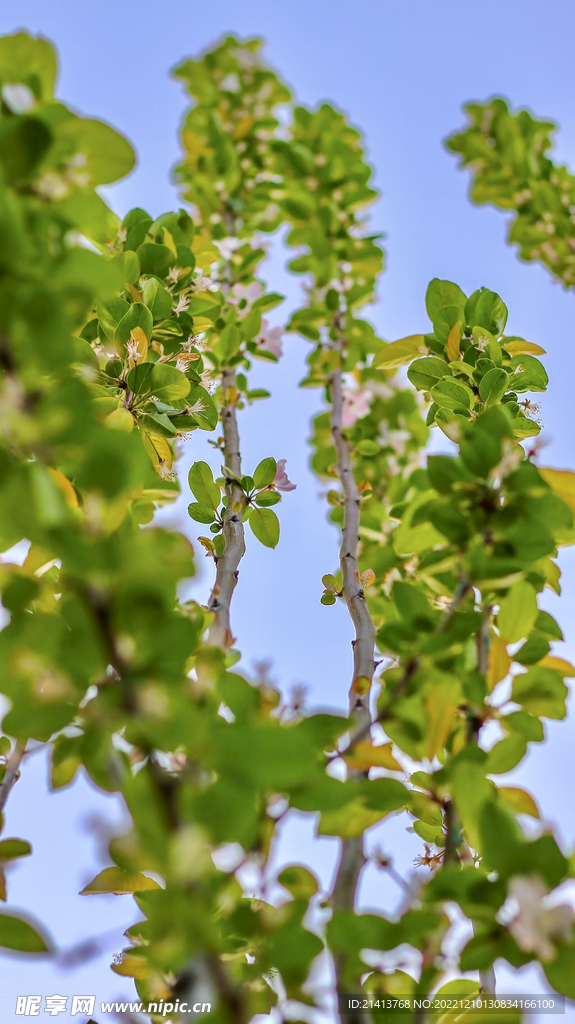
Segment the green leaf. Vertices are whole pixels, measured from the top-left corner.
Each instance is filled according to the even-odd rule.
[[[155,276],[162,279],[166,277],[171,266],[176,263],[176,257],[170,248],[164,245],[148,242],[144,242],[138,246],[136,251],[140,264],[142,274]]]
[[[411,383],[417,388],[421,390],[430,390],[442,377],[451,377],[451,372],[447,364],[438,358],[434,357],[424,357],[414,361],[409,367],[407,371],[407,375]]]
[[[551,961],[545,961],[543,966],[548,982],[554,990],[565,995],[570,999],[575,999],[575,945],[569,944],[562,944]]]
[[[332,574],[326,574],[322,576],[322,582],[325,588],[334,592],[337,592],[339,589],[338,583],[336,577]]]
[[[536,592],[532,586],[525,581],[519,581],[511,586],[505,596],[501,601],[497,621],[497,625],[501,635],[507,644],[521,640],[529,635],[535,623],[538,613]]]
[[[110,299],[106,303],[98,301],[96,309],[98,321],[107,338],[113,341],[118,324],[129,310],[130,306],[128,302],[120,297]]]
[[[267,293],[258,298],[252,305],[252,309],[256,309],[263,312],[275,307],[279,304],[284,301],[284,296],[277,293]]]
[[[472,326],[478,326],[483,327],[496,336],[501,335],[506,325],[508,314],[507,308],[499,296],[495,293],[487,289],[481,289],[474,309]]]
[[[138,416],[138,426],[142,429],[160,436],[171,438],[176,436],[177,431],[169,417],[164,413],[143,413]]]
[[[57,60],[54,48],[46,38],[33,36],[26,32],[22,31],[0,37],[0,79],[6,83],[20,83],[24,81],[24,75],[37,83],[40,97],[45,101],[52,99],[54,85],[57,73]]]
[[[336,597],[334,593],[330,590],[325,590],[320,598],[320,602],[325,606],[330,606],[336,603]]]
[[[251,511],[249,522],[252,531],[258,540],[266,547],[275,548],[278,542],[280,533],[280,524],[277,516],[270,508],[255,508]]]
[[[143,293],[144,302],[150,310],[155,321],[164,319],[170,316],[173,306],[171,293],[155,278],[149,278],[144,286]]]
[[[525,710],[536,716],[562,720],[566,714],[565,700],[568,694],[568,689],[560,673],[552,669],[539,666],[533,666],[526,673],[514,676],[511,699],[522,706]]]
[[[445,344],[448,340],[452,329],[456,324],[461,323],[463,312],[461,307],[456,305],[447,305],[439,308],[434,316],[433,321],[434,334],[439,341]]]
[[[479,387],[480,396],[486,405],[495,405],[500,401],[507,390],[509,385],[509,376],[504,369],[494,368],[488,371],[483,377],[480,382]]]
[[[242,336],[238,328],[235,324],[228,324],[221,332],[217,345],[218,352],[225,362],[229,361],[239,350],[242,343]]]
[[[527,741],[525,737],[519,734],[514,734],[503,739],[498,742],[489,750],[485,767],[486,774],[504,774],[510,771],[518,765],[525,755],[527,750]]]
[[[3,913],[0,916],[0,947],[27,953],[41,953],[48,952],[49,948],[47,940],[26,920]]]
[[[277,464],[275,459],[269,457],[262,460],[258,465],[254,471],[253,478],[255,488],[259,490],[271,484],[276,475],[277,469]]]
[[[221,501],[221,492],[219,487],[214,481],[211,469],[207,463],[203,462],[195,462],[189,470],[188,479],[190,488],[198,503],[203,506],[211,507],[215,510],[218,508]]]
[[[463,383],[449,378],[444,378],[432,387],[430,394],[434,402],[441,407],[452,409],[461,408],[466,409],[470,409],[473,403],[474,398],[473,393],[470,388]]]
[[[214,510],[208,506],[197,503],[190,503],[188,506],[188,514],[195,521],[206,524],[211,524],[215,519]]]
[[[300,865],[295,865],[284,868],[278,877],[278,882],[288,890],[295,899],[302,899],[309,900],[318,891],[318,882],[314,875],[308,870]]]
[[[129,341],[131,332],[135,327],[142,328],[149,342],[152,336],[153,324],[152,314],[144,303],[134,302],[123,316],[116,326],[114,337],[114,341],[124,345]]]
[[[260,310],[252,308],[242,320],[240,325],[241,329],[241,333],[244,340],[249,341],[256,337],[261,332],[261,324],[262,318]]]
[[[449,281],[442,280],[435,278],[429,284],[427,290],[425,300],[426,310],[430,320],[434,322],[437,314],[441,307],[450,306],[457,307],[460,313],[456,319],[465,319],[464,312],[467,299],[462,290],[455,284]]]
[[[380,444],[372,439],[367,438],[360,440],[356,447],[356,452],[362,456],[367,457],[372,457],[376,455],[380,452]]]
[[[40,119],[29,117],[14,117],[1,121],[0,126],[0,162],[4,172],[3,176],[7,185],[18,186],[25,182],[30,176],[48,149],[52,141],[52,136],[47,126]]]
[[[165,364],[153,364],[148,381],[149,390],[159,401],[168,402],[185,398],[190,393],[190,383],[185,374],[172,365]]]
[[[91,186],[108,184],[126,176],[133,169],[135,162],[135,154],[129,142],[110,126],[100,121],[75,117],[58,124],[58,139],[74,147],[73,152],[81,154],[86,157],[86,170],[90,177]]]
[[[29,855],[32,849],[29,842],[19,839],[13,838],[0,841],[0,861],[5,861]]]
[[[276,491],[263,491],[256,495],[255,500],[256,504],[261,507],[270,507],[281,501],[281,495]]]
[[[160,888],[159,884],[153,879],[139,872],[129,872],[117,867],[110,867],[101,872],[86,886],[81,890],[80,895],[120,894],[131,894],[152,889],[156,890]]]
[[[388,369],[396,368],[409,363],[419,354],[425,349],[425,336],[420,334],[403,338],[391,343],[385,344],[375,355],[372,362],[372,368],[380,367]]]

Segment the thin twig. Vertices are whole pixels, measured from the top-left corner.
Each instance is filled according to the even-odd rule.
[[[25,753],[25,749],[26,745],[17,741],[7,763],[4,777],[0,786],[0,813],[4,808],[12,789],[19,777],[19,771],[21,763]]]
[[[224,551],[217,560],[216,577],[208,605],[209,610],[214,612],[214,619],[209,629],[208,640],[211,645],[229,647],[234,642],[230,624],[230,607],[233,593],[237,583],[239,564],[245,552],[245,536],[242,518],[245,501],[245,495],[239,484],[228,476],[225,486],[227,502],[223,517]],[[225,368],[222,377],[222,388],[225,402],[222,412],[225,466],[241,478],[241,465],[240,444],[236,410],[237,383],[235,369]],[[240,510],[234,510],[234,506],[240,504]]]
[[[343,433],[343,387],[341,371],[339,368],[330,378],[329,387],[331,401],[330,422],[333,441],[336,451],[338,473],[342,487],[344,516],[340,552],[340,565],[342,576],[342,593],[354,626],[355,636],[353,642],[353,674],[349,694],[349,713],[355,724],[355,729],[369,733],[371,725],[370,692],[374,669],[375,627],[369,611],[359,576],[358,553],[360,517],[360,495],[354,478],[349,445]],[[343,840],[341,858],[332,894],[333,911],[353,910],[360,876],[365,860],[362,835]],[[334,960],[339,990],[341,990],[340,978],[345,967],[345,957],[341,956]],[[350,773],[361,778],[362,772]],[[351,1018],[347,1024],[354,1024]]]

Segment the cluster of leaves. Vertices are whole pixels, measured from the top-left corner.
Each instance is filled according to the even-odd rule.
[[[552,135],[557,126],[552,122],[535,120],[526,109],[512,114],[505,100],[498,98],[484,104],[473,103],[466,106],[469,122],[464,130],[453,135],[447,141],[448,148],[461,156],[461,165],[470,168],[473,174],[471,197],[476,203],[488,203],[516,213],[510,224],[509,241],[518,245],[520,257],[526,261],[539,260],[567,287],[575,286],[575,234],[573,228],[573,214],[575,207],[575,178],[566,166],[555,164],[547,154],[552,145]]]
[[[175,76],[183,81],[194,102],[186,114],[181,136],[185,157],[176,170],[178,179],[184,184],[184,196],[202,216],[203,223],[215,238],[226,238],[230,233],[231,223],[238,238],[249,237],[256,231],[273,232],[283,220],[278,202],[278,185],[282,180],[277,174],[273,149],[281,133],[279,115],[281,106],[290,102],[290,90],[261,59],[261,40],[255,39],[241,41],[230,35],[199,59],[185,61],[174,70]]]
[[[478,289],[468,299],[455,283],[434,279],[427,290],[426,309],[433,326],[433,334],[411,336],[385,346],[377,353],[373,361],[376,367],[409,363],[408,378],[416,389],[428,395],[432,403],[427,418],[428,425],[436,423],[451,440],[457,440],[465,423],[488,408],[503,402],[512,416],[514,437],[523,438],[539,434],[540,427],[533,419],[533,403],[528,399],[518,402],[518,393],[545,392],[548,381],[546,371],[536,356],[545,352],[541,347],[518,337],[503,335],[508,315],[506,306],[497,294],[485,288]],[[415,355],[424,351],[426,355],[411,361]]]
[[[270,457],[261,461],[253,472],[253,476],[237,476],[228,468],[224,468],[225,477],[215,482],[210,468],[205,462],[196,462],[189,471],[189,486],[196,500],[187,507],[191,518],[198,522],[210,525],[210,532],[218,536],[211,542],[203,538],[204,546],[218,558],[223,552],[224,542],[222,534],[227,497],[225,487],[226,480],[234,479],[241,489],[242,497],[233,510],[237,514],[241,512],[243,521],[248,521],[253,533],[264,546],[274,548],[279,541],[280,527],[278,518],[271,507],[281,501],[281,495],[274,486],[277,470],[276,460]],[[223,506],[219,512],[221,502]],[[222,503],[222,490],[224,494]]]
[[[377,646],[388,659],[377,713],[388,742],[374,748],[364,734],[344,757],[350,768],[367,774],[350,785],[350,801],[334,812],[321,811],[321,827],[349,840],[377,821],[368,795],[401,768],[410,771],[410,783],[402,798],[427,849],[422,861],[437,872],[421,890],[399,923],[337,910],[327,928],[328,945],[340,964],[339,983],[353,987],[366,967],[362,949],[388,949],[404,941],[426,953],[418,983],[399,972],[384,977],[373,971],[365,985],[372,991],[427,991],[442,981],[441,943],[448,925],[443,903],[451,898],[474,925],[474,937],[460,955],[462,970],[484,970],[501,957],[517,968],[540,955],[550,983],[563,992],[572,992],[573,947],[558,930],[550,952],[499,922],[515,877],[539,874],[544,893],[570,876],[571,866],[548,831],[531,840],[515,819],[539,813],[530,795],[515,787],[496,787],[492,777],[517,767],[530,743],[544,739],[543,718],[564,718],[570,664],[550,653],[551,643],[563,637],[557,623],[537,605],[545,586],[558,590],[557,544],[573,542],[573,475],[538,469],[517,441],[538,435],[537,406],[531,397],[548,386],[539,346],[506,334],[507,309],[499,296],[483,287],[468,297],[452,282],[432,281],[425,300],[433,331],[381,346],[367,322],[358,320],[354,310],[372,297],[378,265],[354,266],[352,254],[361,244],[354,208],[373,199],[355,132],[346,133],[342,117],[325,105],[315,114],[301,112],[294,122],[295,153],[286,143],[286,212],[295,226],[287,241],[306,248],[290,268],[310,276],[308,306],[292,316],[291,327],[315,343],[305,384],[329,387],[334,372],[344,373],[350,410],[345,429],[361,503],[359,576],[377,632]],[[438,425],[459,450],[457,456],[434,456],[416,465],[427,436],[414,395],[389,380],[390,372],[408,363],[407,377],[428,403],[427,427]],[[338,476],[329,411],[315,420],[313,466],[322,477]],[[343,594],[341,573],[324,575],[322,603],[331,605]],[[335,489],[328,493],[334,522],[343,523],[343,494]],[[489,722],[500,737],[488,752],[482,730]]]

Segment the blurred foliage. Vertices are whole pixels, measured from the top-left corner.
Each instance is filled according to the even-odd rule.
[[[194,100],[181,132],[185,155],[177,172],[192,208],[154,218],[135,208],[119,223],[95,189],[132,169],[132,148],[113,128],[75,115],[53,98],[56,58],[48,42],[23,34],[0,39],[0,527],[3,552],[26,540],[30,545],[22,566],[6,555],[0,567],[0,588],[8,622],[0,634],[1,691],[7,701],[0,744],[2,806],[15,780],[15,756],[31,744],[50,744],[53,788],[68,786],[81,770],[101,789],[123,795],[133,828],[110,843],[111,863],[83,893],[132,893],[141,913],[116,974],[132,977],[144,1002],[207,990],[216,1022],[247,1021],[285,998],[296,1000],[303,1017],[321,997],[305,986],[313,960],[325,949],[344,956],[350,978],[366,973],[365,990],[429,992],[454,966],[442,946],[450,922],[445,907],[456,904],[475,931],[458,960],[462,972],[483,970],[499,958],[516,967],[539,959],[553,988],[573,997],[574,959],[570,916],[547,904],[546,895],[574,872],[547,825],[525,828],[523,815],[539,816],[533,797],[515,787],[495,785],[544,735],[543,719],[562,719],[572,666],[551,651],[562,630],[538,604],[546,586],[558,591],[557,546],[574,540],[575,475],[537,467],[536,414],[530,394],[545,391],[547,378],[537,345],[504,333],[508,312],[499,295],[481,288],[468,298],[455,284],[434,280],[426,293],[431,330],[386,345],[359,311],[373,300],[383,252],[359,212],[375,198],[358,133],[330,106],[284,113],[290,93],[261,59],[258,42],[229,39],[177,71]],[[281,301],[255,276],[265,253],[260,234],[285,223],[298,252],[290,269],[308,276],[309,300],[288,325],[312,342],[306,384],[323,387],[335,369],[348,374],[345,425],[361,500],[361,576],[384,662],[377,712],[387,743],[376,745],[367,734],[344,748],[349,719],[284,703],[264,672],[252,680],[234,669],[238,652],[206,642],[212,613],[195,602],[180,602],[180,583],[194,573],[192,547],[183,536],[153,524],[154,510],[178,495],[175,440],[199,429],[213,433],[226,413],[267,395],[248,385],[253,358],[278,362],[280,330],[263,323],[261,314]],[[318,815],[320,834],[353,837],[397,810],[409,813],[429,871],[412,887],[398,919],[337,911],[323,930],[311,910],[325,897],[309,870],[294,864],[274,878],[270,857],[279,824],[291,808]],[[271,508],[291,485],[277,459],[265,452],[255,469],[235,482],[243,495],[239,509],[262,544],[276,545],[280,524]],[[221,558],[229,476],[198,460],[190,470],[190,515],[213,532],[200,540],[209,556]],[[0,946],[37,954],[51,945],[37,923],[1,914]],[[419,976],[368,969],[363,952],[401,947],[417,952]],[[314,421],[313,467],[322,478],[333,477],[334,454],[325,412]],[[449,455],[422,458],[429,430],[438,426],[450,440]],[[0,859],[6,865],[31,851],[24,840],[1,838]],[[324,604],[339,600],[339,576],[325,574]],[[341,782],[331,766],[343,760],[364,774]],[[329,494],[332,521],[342,521],[338,478]],[[408,366],[409,387],[393,378],[401,365]],[[230,367],[236,374],[232,390],[221,383]],[[488,751],[483,728],[498,737]]]

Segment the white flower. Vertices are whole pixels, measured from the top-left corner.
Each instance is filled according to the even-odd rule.
[[[198,338],[193,334],[188,337],[186,341],[181,344],[181,348],[184,353],[190,353],[192,348],[198,343]]]
[[[284,492],[287,492],[295,490],[297,485],[290,481],[285,470],[286,463],[287,459],[281,459],[277,461],[277,471],[273,483],[276,490]]]
[[[238,92],[240,89],[240,82],[238,77],[235,73],[230,73],[220,83],[222,90],[230,92]]]
[[[396,581],[401,581],[402,575],[398,567],[393,567],[383,576],[383,587],[384,593],[388,596],[390,595],[393,584]]]
[[[219,251],[222,257],[227,260],[231,259],[235,250],[239,248],[243,244],[241,240],[233,237],[227,237],[227,238],[216,240],[213,243]]]
[[[371,395],[369,391],[365,389],[355,391],[345,388],[343,392],[344,401],[342,415],[342,423],[343,427],[350,427],[354,425],[356,421],[368,415],[370,408]]]
[[[138,347],[138,340],[131,339],[126,343],[127,354],[129,358],[135,363],[137,363],[140,357],[140,353]]]
[[[218,283],[213,281],[211,277],[200,273],[200,276],[195,279],[194,284],[196,290],[206,291],[205,290],[213,292],[218,291],[219,287]]]
[[[182,372],[187,372],[188,368],[188,361],[184,358],[178,357],[175,364],[176,369],[180,370]]]
[[[201,381],[203,386],[208,393],[208,394],[212,395],[215,391],[217,387],[217,384],[213,376],[213,372],[209,370],[205,370],[200,376]]]
[[[167,277],[168,281],[176,284],[183,272],[183,268],[176,266],[172,266],[169,270]]]
[[[174,312],[176,315],[187,310],[190,302],[190,298],[184,295],[180,295],[177,303],[174,308]]]
[[[79,151],[69,159],[66,166],[66,175],[69,181],[81,187],[86,187],[90,182],[90,175],[87,169],[87,155]]]
[[[66,197],[70,191],[68,182],[62,174],[52,170],[46,169],[41,174],[34,185],[34,190],[43,198],[49,200],[60,200]]]
[[[283,352],[282,345],[283,328],[280,325],[270,329],[267,319],[263,319],[260,333],[256,340],[258,347],[270,352],[278,358],[280,358]]]
[[[24,84],[19,83],[15,84],[7,83],[2,86],[1,95],[4,102],[14,114],[24,114],[32,110],[36,103],[36,99],[29,87]]]
[[[201,373],[200,378],[203,386],[210,396],[215,392],[217,387],[217,383],[214,379],[212,371],[208,370]]]
[[[197,399],[193,405],[186,408],[186,413],[193,416],[202,413],[206,407],[206,405],[202,399]]]
[[[164,461],[160,460],[158,464],[157,471],[160,479],[165,480],[173,480],[175,477],[175,472]]]
[[[263,293],[263,286],[259,281],[254,281],[246,285],[238,283],[233,286],[228,297],[228,304],[240,306],[241,302],[247,303],[239,309],[239,316],[242,317],[248,313],[252,305]]]
[[[550,960],[556,954],[552,939],[570,940],[572,934],[574,915],[573,908],[565,904],[550,905],[550,897],[541,878],[535,874],[530,876],[517,876],[511,879],[508,889],[511,904],[515,906],[517,911],[507,927],[520,948],[526,952],[533,952],[543,960]]]

